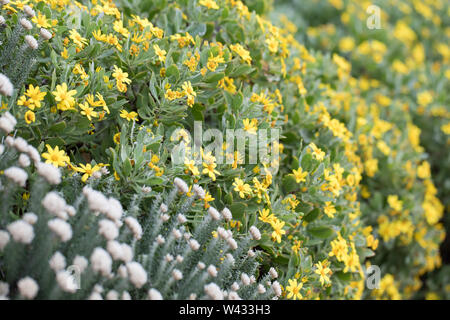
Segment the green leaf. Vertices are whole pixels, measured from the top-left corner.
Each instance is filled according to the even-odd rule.
[[[131,162],[129,158],[127,158],[124,160],[123,167],[123,172],[125,176],[129,176],[132,170],[132,167]]]
[[[244,221],[245,217],[245,212],[247,208],[247,205],[243,203],[235,203],[230,206],[230,211],[232,212],[233,218],[242,222]]]
[[[322,239],[325,239],[331,237],[334,233],[333,229],[327,226],[320,226],[316,227],[308,228],[308,232],[315,237]]]
[[[180,76],[180,74],[178,68],[175,64],[173,64],[167,68],[166,71],[166,76],[168,77],[172,77],[176,80],[178,80]]]
[[[220,73],[211,73],[205,77],[205,82],[208,83],[218,82],[220,80],[224,78],[225,74],[222,72],[218,72]]]
[[[282,182],[282,188],[284,193],[287,194],[297,189],[298,185],[297,184],[294,176],[290,174],[283,177]]]
[[[313,221],[316,220],[319,215],[320,211],[320,209],[319,208],[315,208],[304,216],[303,219],[304,221],[308,222],[308,223]]]
[[[66,123],[65,121],[61,121],[61,122],[56,123],[52,125],[49,129],[50,132],[62,132],[66,127]]]

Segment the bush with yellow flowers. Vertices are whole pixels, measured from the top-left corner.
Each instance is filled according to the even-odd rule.
[[[291,24],[284,28],[277,27],[265,15],[271,11],[269,1],[204,0],[192,1],[31,1],[29,5],[2,1],[0,61],[9,61],[0,71],[2,141],[5,145],[0,152],[2,197],[6,199],[12,189],[16,195],[1,208],[2,277],[2,296],[34,298],[103,298],[123,296],[134,298],[235,298],[342,299],[370,297],[407,298],[416,290],[419,275],[439,265],[438,245],[444,233],[438,223],[442,211],[415,127],[399,102],[381,109],[376,103],[388,94],[374,82],[351,76],[352,65],[341,56],[311,52],[306,44],[293,39]],[[91,257],[87,289],[74,290],[65,263],[75,258],[78,252]],[[261,138],[261,132],[270,133],[262,148],[273,157],[259,155],[258,161],[251,161],[251,145],[239,149],[239,138]],[[33,275],[26,266],[15,272],[16,252],[28,252],[44,261]],[[53,248],[41,248],[45,224],[33,225],[34,218],[49,221],[54,211],[58,221],[47,225],[62,241],[53,241]],[[381,267],[380,290],[366,290],[367,268],[372,264]],[[60,177],[46,203],[38,203],[50,189],[44,184],[26,182],[49,175]],[[110,210],[124,212],[116,217],[94,200],[112,202]],[[55,210],[52,201],[62,204],[61,198],[74,209]],[[212,133],[198,142],[197,128]],[[122,219],[135,236],[135,241],[122,226]],[[75,265],[87,267],[80,257]],[[227,131],[238,132],[228,140]],[[199,253],[179,251],[188,247]],[[227,138],[217,146],[220,135]],[[131,292],[126,279],[136,288]],[[94,211],[96,218],[84,217]],[[107,216],[99,221],[98,213]]]
[[[422,285],[419,279],[423,274],[440,267],[439,245],[444,239],[442,222],[449,224],[443,210],[448,207],[450,156],[448,151],[449,97],[447,93],[450,75],[448,39],[449,35],[448,6],[444,0],[425,4],[419,1],[377,1],[373,3],[365,1],[317,1],[306,3],[296,0],[277,2],[277,9],[282,15],[280,20],[296,34],[298,39],[319,50],[338,54],[348,60],[351,66],[339,58],[342,69],[352,73],[347,83],[354,101],[345,100],[349,109],[344,114],[356,112],[356,118],[350,122],[355,124],[353,131],[357,137],[365,167],[362,184],[363,214],[378,233],[382,241],[372,262],[385,267],[384,289],[372,293],[375,297],[404,298],[411,297]],[[436,290],[436,286],[444,290],[445,282],[438,274],[435,286],[428,279],[424,289]],[[448,245],[442,247],[443,255],[448,255]],[[286,17],[296,22],[297,26],[288,21]],[[388,286],[394,286],[396,290],[388,290]]]

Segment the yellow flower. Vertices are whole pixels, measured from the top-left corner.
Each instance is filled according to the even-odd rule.
[[[71,29],[70,32],[69,38],[81,49],[83,49],[85,45],[87,45],[88,44],[87,39],[82,37],[75,29]]]
[[[292,299],[294,300],[299,299],[299,300],[303,298],[303,297],[300,292],[303,286],[303,282],[297,283],[297,279],[289,279],[288,282],[289,282],[289,286],[286,286],[286,291],[288,292],[287,297],[288,299]]]
[[[262,221],[263,222],[267,223],[271,223],[274,219],[273,218],[275,217],[271,214],[269,209],[263,209],[259,211],[259,215],[258,219]]]
[[[31,83],[29,87],[26,91],[25,95],[30,98],[28,100],[31,105],[27,106],[33,111],[34,107],[39,108],[41,107],[41,103],[40,103],[44,98],[46,94],[46,92],[41,92],[39,86],[34,87]],[[33,105],[33,107],[30,106]]]
[[[425,161],[420,165],[418,166],[417,170],[417,174],[419,178],[424,179],[429,178],[431,175],[431,171],[429,163],[426,161]]]
[[[250,65],[252,61],[252,59],[249,52],[245,49],[239,44],[234,44],[236,45],[230,45],[231,50],[237,53],[244,61],[245,62]]]
[[[195,165],[195,161],[193,160],[188,160],[186,157],[184,163],[187,168],[194,176],[198,176],[200,174],[198,169]]]
[[[249,184],[245,184],[242,179],[236,178],[235,177],[235,182],[233,183],[234,189],[234,191],[238,192],[240,197],[244,199],[246,194],[251,194],[251,188]]]
[[[157,44],[153,45],[153,48],[160,61],[164,63],[166,58],[166,51],[161,49]]]
[[[63,59],[68,59],[69,55],[68,54],[67,48],[64,48],[62,52],[61,53],[61,57],[65,58]]]
[[[88,103],[84,102],[86,103],[82,103],[79,105],[81,110],[83,111],[79,112],[83,115],[84,115],[91,121],[93,116],[94,118],[98,117],[98,113],[94,111],[94,109],[89,106]]]
[[[56,167],[60,167],[59,166],[63,167],[68,163],[70,162],[70,158],[66,155],[64,150],[59,150],[59,147],[57,146],[54,148],[47,144],[46,146],[47,148],[47,152],[43,153],[42,156],[45,160],[46,158],[46,163],[51,164]]]
[[[137,118],[138,114],[136,112],[132,111],[133,112],[128,112],[125,110],[121,110],[120,115],[120,116],[128,121],[135,121],[139,120]]]
[[[200,0],[199,3],[201,5],[208,8],[208,9],[212,9],[217,10],[220,8],[214,0]]]
[[[212,162],[203,162],[204,169],[202,171],[203,174],[208,174],[208,175],[214,182],[216,179],[216,174],[219,175],[221,173],[216,170],[215,169],[217,165],[218,164],[216,164]]]
[[[120,67],[119,69],[115,64],[114,67],[114,71],[112,75],[116,80],[118,90],[120,91],[118,92],[126,92],[127,90],[127,88],[125,84],[129,84],[132,82],[131,81],[128,77],[128,73],[124,72],[123,71]]]
[[[417,103],[422,106],[426,106],[432,102],[433,101],[433,97],[430,91],[423,91],[417,95]]]
[[[271,53],[276,53],[278,51],[278,47],[279,43],[277,39],[273,37],[268,38],[270,39],[266,39],[265,43],[268,45],[268,48]]]
[[[328,283],[330,280],[330,279],[327,274],[331,274],[331,269],[321,264],[323,263],[319,261],[316,265],[315,263],[316,268],[315,273],[319,275],[320,277],[320,282],[323,287],[324,283]]]
[[[24,118],[27,124],[29,124],[33,122],[35,122],[35,113],[32,111],[30,110],[26,112]]]
[[[389,195],[387,199],[389,206],[396,211],[402,211],[403,201],[399,200],[397,195]]]
[[[75,100],[73,96],[78,92],[76,90],[72,90],[68,91],[68,88],[66,83],[61,84],[63,85],[58,85],[56,86],[56,90],[51,93],[54,95],[55,99],[58,103],[58,109],[65,111],[65,110],[72,109],[75,104]]]
[[[123,21],[121,20],[116,20],[113,25],[113,29],[117,32],[124,36],[124,37],[128,37],[129,35],[129,31],[125,28],[123,26]]]
[[[282,242],[281,241],[281,236],[285,234],[287,232],[281,228],[284,228],[285,222],[278,219],[273,219],[270,224],[274,230],[272,233],[272,239],[278,243]]]
[[[80,165],[79,169],[77,166],[75,169],[77,172],[84,173],[82,177],[82,181],[84,182],[95,172],[100,170],[101,168],[100,166],[96,164],[93,168],[90,163],[85,165],[81,164]]]
[[[325,204],[324,211],[327,216],[331,218],[334,218],[334,213],[336,213],[336,209],[335,209],[334,205],[332,205],[330,201],[326,201]]]
[[[256,135],[257,130],[257,126],[258,120],[256,119],[252,119],[251,122],[248,118],[243,120],[244,130],[250,133],[250,134],[254,134]]]
[[[294,168],[293,173],[297,183],[304,182],[306,181],[305,178],[308,174],[308,172],[303,172],[303,170],[300,166],[296,171]]]
[[[42,15],[41,12],[38,12],[37,15],[36,15],[32,18],[32,22],[34,22],[38,28],[50,28],[51,26],[48,21],[45,15]]]
[[[324,159],[325,153],[319,148],[314,144],[316,143],[311,143],[310,146],[313,151],[313,155],[316,159],[320,161]]]
[[[113,140],[116,144],[120,144],[120,139],[121,133],[119,133],[121,132],[117,133],[113,136]]]

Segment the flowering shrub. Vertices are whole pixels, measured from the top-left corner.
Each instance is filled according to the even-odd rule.
[[[264,16],[271,6],[263,1],[217,0],[191,1],[82,1],[31,1],[29,5],[3,1],[0,40],[2,44],[0,85],[2,142],[0,156],[2,206],[0,210],[2,296],[10,298],[162,298],[263,299],[275,297],[291,299],[387,297],[408,297],[421,285],[418,276],[440,265],[438,247],[445,233],[438,222],[443,214],[415,126],[399,102],[386,104],[387,94],[377,82],[351,76],[352,65],[340,56],[311,52],[291,35],[292,24],[280,29]],[[251,145],[242,149],[235,145],[240,135],[260,139],[262,131],[271,133],[262,148],[272,155],[251,161]],[[379,290],[365,290],[366,270],[373,263],[382,269]],[[216,133],[198,143],[197,124]],[[239,134],[223,142],[218,136],[232,129]],[[72,266],[80,272],[80,287],[75,286]],[[29,256],[31,263],[22,264],[21,256]],[[210,140],[221,143],[212,150]]]
[[[285,14],[298,13],[294,18],[305,31],[297,34],[309,44],[319,49],[338,53],[351,62],[351,77],[348,86],[351,90],[357,115],[355,132],[366,163],[361,196],[369,200],[363,213],[378,232],[382,242],[373,262],[383,267],[382,258],[390,278],[382,279],[398,288],[390,293],[387,287],[375,294],[390,297],[410,297],[422,286],[419,277],[441,265],[437,247],[444,238],[443,227],[439,222],[444,215],[444,207],[436,197],[438,194],[448,207],[448,118],[448,96],[443,88],[448,87],[449,72],[448,47],[448,21],[442,20],[448,9],[440,0],[426,5],[417,1],[401,1],[395,5],[385,0],[374,3],[352,1],[317,1],[306,5],[297,1],[286,1],[285,6],[281,3],[279,10]],[[336,56],[336,60],[344,69],[347,63]],[[437,173],[432,177],[438,188],[436,189],[431,178],[431,171]],[[348,101],[347,105],[352,109],[352,102]],[[292,11],[292,6],[300,9]],[[293,25],[287,22],[290,27],[296,29]]]

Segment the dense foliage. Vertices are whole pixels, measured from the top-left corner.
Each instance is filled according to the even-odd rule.
[[[1,107],[0,192],[0,296],[7,298],[195,298],[262,299],[276,297],[292,299],[409,298],[422,286],[420,276],[442,265],[438,247],[446,235],[441,220],[444,210],[433,182],[428,157],[421,145],[418,112],[421,102],[445,104],[445,89],[432,89],[443,98],[429,98],[433,83],[419,76],[399,77],[392,85],[380,74],[380,58],[354,57],[336,50],[312,51],[329,36],[315,37],[300,28],[298,40],[292,35],[298,30],[283,18],[279,28],[266,15],[272,11],[269,1],[206,0],[192,1],[31,1],[26,3],[2,1],[0,16],[0,101]],[[270,155],[251,162],[250,147],[236,148],[237,137],[221,141],[228,129],[255,139],[262,131],[271,133],[263,146]],[[366,287],[366,269],[375,264],[382,272],[379,290]],[[313,21],[316,13],[329,22],[323,3],[298,10]],[[200,123],[203,130],[212,129],[214,139],[205,136],[197,149],[196,126]],[[417,97],[416,93],[404,94],[405,85],[423,92],[417,107],[407,105]],[[69,270],[82,268],[80,290],[76,290]],[[438,157],[445,139],[434,136],[431,141]],[[447,135],[442,114],[423,112],[442,123],[442,132]],[[448,72],[435,81],[448,86]],[[371,57],[374,49],[367,43],[362,50]],[[445,184],[446,174],[439,171],[438,185]],[[415,66],[421,56],[417,53],[410,59]],[[212,150],[210,141],[220,141],[219,147]],[[437,170],[442,166],[430,160]]]

